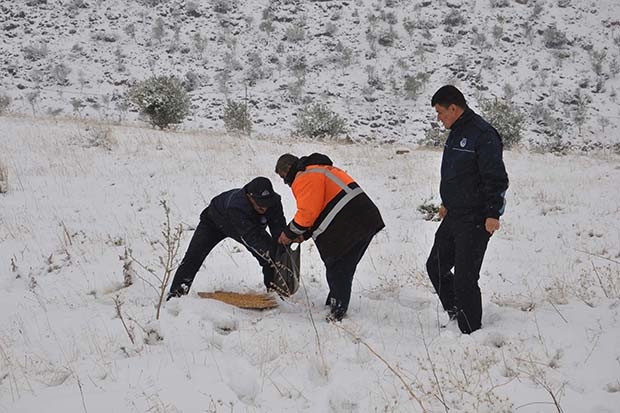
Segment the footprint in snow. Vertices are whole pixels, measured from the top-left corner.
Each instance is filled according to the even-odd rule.
[[[222,335],[228,335],[234,331],[238,330],[238,324],[237,320],[227,319],[220,319],[218,320],[212,320],[214,330],[218,333]]]

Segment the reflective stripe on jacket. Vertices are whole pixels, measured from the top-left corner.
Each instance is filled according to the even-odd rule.
[[[309,165],[295,177],[291,187],[297,203],[297,211],[294,218],[285,230],[290,239],[310,232],[323,259],[341,256],[349,251],[352,245],[375,234],[385,226],[376,206],[354,180],[347,173],[336,167],[325,165]]]
[[[312,229],[312,237],[315,239],[324,232],[336,216],[348,202],[363,191],[350,176],[340,169],[332,166],[313,166],[308,167],[295,178],[292,187],[293,193],[297,201],[298,210],[289,228],[295,234],[300,235],[307,231]],[[331,200],[341,195],[336,204],[330,205]],[[318,220],[319,216],[323,218]]]

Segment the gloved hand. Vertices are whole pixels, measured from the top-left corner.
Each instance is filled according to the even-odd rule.
[[[264,280],[264,284],[268,291],[272,290],[273,288],[273,283],[275,270],[274,269],[271,265],[266,265],[262,267],[262,269]]]

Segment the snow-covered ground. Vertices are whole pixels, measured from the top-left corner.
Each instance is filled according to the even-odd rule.
[[[174,133],[131,127],[27,117],[0,117],[0,167],[8,176],[8,191],[0,196],[0,409],[4,412],[420,412],[617,413],[620,400],[620,157],[605,152],[561,157],[513,151],[504,153],[511,183],[502,229],[490,241],[481,276],[484,305],[483,328],[470,336],[461,335],[455,325],[439,328],[446,320],[425,274],[424,264],[438,223],[424,220],[417,206],[438,202],[438,175],[441,152],[426,150],[401,151],[394,145],[344,145],[208,134],[202,132]],[[353,175],[379,206],[386,223],[358,268],[349,315],[341,324],[324,322],[327,287],[322,263],[312,242],[302,244],[302,285],[298,293],[275,309],[262,312],[238,309],[213,300],[197,298],[197,290],[261,291],[262,273],[248,252],[231,240],[220,244],[207,259],[188,297],[166,303],[156,321],[156,279],[143,265],[161,276],[162,230],[166,217],[161,201],[169,205],[171,226],[184,225],[180,255],[186,248],[199,215],[211,197],[261,174],[270,178],[283,199],[288,219],[295,210],[292,195],[272,171],[278,155],[288,151],[299,154],[322,151]],[[124,267],[133,274],[133,285],[123,288]],[[122,259],[129,248],[135,260]]]

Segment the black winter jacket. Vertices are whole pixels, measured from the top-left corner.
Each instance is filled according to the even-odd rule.
[[[315,238],[315,243],[324,262],[330,262],[343,256],[350,251],[354,244],[373,236],[386,226],[377,207],[364,191],[349,201],[337,214],[323,233]],[[315,165],[333,166],[332,160],[327,156],[319,153],[314,153],[308,156],[303,157],[293,166],[286,178],[292,185],[297,172],[306,170],[306,166]],[[346,195],[342,190],[335,198],[330,201],[318,217],[316,222],[322,222],[340,200]],[[316,228],[312,229],[304,234],[304,239],[310,238]],[[297,235],[291,232],[286,227],[285,232],[290,239]],[[360,187],[355,181],[348,185],[352,189]]]
[[[498,218],[503,214],[505,202],[504,198],[509,182],[502,157],[503,144],[499,135],[495,129],[468,107],[463,114],[456,120],[452,126],[444,147],[441,169],[440,193],[443,205],[447,208],[449,214],[481,214],[485,217]]]
[[[279,195],[273,195],[278,197],[278,202],[263,215],[257,213],[248,199],[243,188],[228,190],[213,198],[210,204],[201,214],[201,220],[208,218],[220,228],[224,234],[247,246],[263,255],[268,251],[272,254],[277,247],[277,240],[286,224],[282,206]],[[270,235],[265,231],[268,226]]]

